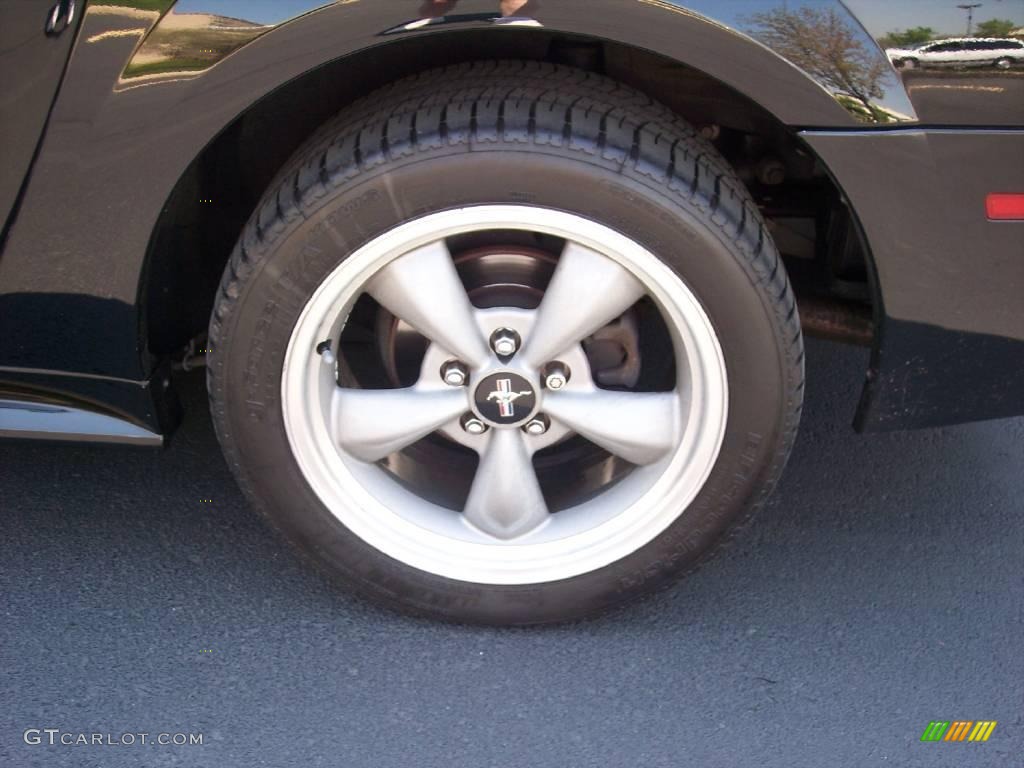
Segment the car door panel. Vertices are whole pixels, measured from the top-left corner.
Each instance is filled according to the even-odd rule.
[[[0,124],[4,138],[0,144],[0,223],[6,233],[8,219],[15,207],[24,178],[29,169],[55,97],[72,44],[78,14],[75,2],[62,1],[54,3],[20,0],[0,0],[0,83]]]

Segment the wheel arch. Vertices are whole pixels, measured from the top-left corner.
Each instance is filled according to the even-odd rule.
[[[205,325],[221,272],[239,231],[268,183],[290,155],[324,120],[381,85],[424,69],[481,58],[547,59],[585,67],[593,65],[664,102],[697,125],[711,102],[765,133],[795,135],[796,126],[855,126],[858,119],[808,75],[752,39],[692,13],[660,13],[666,31],[652,40],[640,40],[635,24],[621,29],[603,26],[604,36],[564,33],[547,28],[500,30],[454,25],[426,34],[394,35],[385,42],[354,38],[345,54],[337,57],[339,46],[326,47],[321,39],[337,34],[344,8],[327,8],[265,33],[195,79],[188,101],[194,110],[240,73],[273,70],[272,62],[301,40],[320,54],[285,81],[250,87],[232,101],[232,111],[217,110],[221,117],[206,133],[189,136],[193,155],[173,184],[153,226],[140,279],[139,298],[148,348],[160,354],[171,351]],[[740,90],[730,83],[742,78],[732,70],[738,60],[749,76]],[[694,84],[690,89],[677,87],[683,78]]]

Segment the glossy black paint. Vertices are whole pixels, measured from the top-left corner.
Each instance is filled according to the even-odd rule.
[[[954,34],[948,2],[914,2],[914,15],[890,0],[572,0],[421,2],[413,0],[353,0],[337,3],[249,0],[121,0],[118,5],[89,4],[80,23],[68,67],[0,260],[0,385],[36,391],[42,375],[53,397],[79,397],[101,378],[111,383],[101,402],[158,431],[169,429],[157,376],[162,361],[146,348],[148,247],[167,200],[199,152],[245,111],[287,82],[338,58],[354,62],[366,51],[416,37],[445,34],[454,42],[484,33],[514,36],[539,29],[635,46],[698,69],[754,101],[805,138],[849,197],[873,252],[879,315],[875,359],[860,419],[861,426],[911,426],[1024,411],[1023,399],[982,387],[975,406],[947,409],[951,390],[968,390],[980,367],[965,339],[978,335],[1000,339],[1008,350],[1024,348],[1024,323],[1019,290],[1024,251],[1024,225],[987,223],[983,215],[985,191],[1024,191],[1024,132],[912,131],[906,127],[968,127],[1024,129],[1024,67],[1003,71],[897,71],[873,39],[907,26],[930,26],[942,34]],[[800,36],[829,29],[860,77],[854,81],[801,53]],[[20,0],[0,0],[4,22],[22,13]],[[947,337],[965,363],[953,365],[940,352]],[[43,91],[55,86],[52,67],[61,49],[52,46]],[[945,378],[941,387],[927,385],[927,370]],[[1024,8],[999,10],[1024,24]],[[908,359],[923,373],[900,378]],[[153,397],[147,406],[137,402],[138,389]],[[71,30],[52,42],[68,45]],[[929,336],[916,358],[914,343]],[[18,149],[18,162],[28,165],[24,149]],[[36,105],[47,101],[32,88]]]
[[[49,5],[24,2],[0,2],[0,87],[0,128],[2,135],[0,146],[0,233],[6,233],[9,215],[14,209],[18,194],[38,144],[74,38],[74,29],[65,27],[45,35],[44,25]],[[0,234],[0,246],[4,235]]]
[[[991,190],[1024,190],[1024,131],[906,130],[870,133],[805,132],[803,136],[841,182],[871,244],[884,306],[884,319],[858,416],[858,425],[868,429],[923,427],[959,421],[1015,415],[1024,409],[1024,222],[989,222],[985,215],[985,195]]]

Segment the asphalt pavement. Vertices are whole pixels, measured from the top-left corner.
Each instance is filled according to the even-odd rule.
[[[341,766],[345,768],[653,766],[1020,766],[1024,738],[1024,418],[903,434],[857,435],[849,427],[865,366],[864,351],[815,341],[808,348],[808,403],[793,458],[771,503],[729,549],[677,587],[608,618],[554,628],[510,631],[450,626],[397,616],[339,592],[302,565],[247,507],[222,460],[203,400],[202,372],[182,381],[190,415],[167,451],[8,442],[0,445],[0,676],[0,766],[204,766]],[[921,743],[922,732],[932,720],[997,720],[986,743]],[[162,734],[202,734],[202,745],[151,744]],[[144,732],[149,743],[60,744],[97,734],[107,743]]]

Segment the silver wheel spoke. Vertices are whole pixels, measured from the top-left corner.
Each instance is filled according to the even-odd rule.
[[[472,366],[483,366],[489,358],[489,351],[475,321],[474,311],[444,242],[439,240],[392,261],[369,282],[366,291],[396,316],[404,320],[429,339]]]
[[[467,409],[465,390],[459,389],[444,389],[422,390],[416,387],[402,389],[384,390],[368,390],[339,388],[333,393],[332,416],[332,430],[335,441],[349,454],[364,461],[373,462],[407,446],[456,418]]]
[[[657,461],[669,452],[676,444],[678,432],[678,396],[675,392],[644,393],[595,390],[591,392],[560,392],[546,394],[543,408],[547,414],[608,451],[635,464],[644,465]]]
[[[524,534],[547,520],[549,514],[532,465],[531,456],[521,431],[517,429],[491,429],[486,447],[482,451],[480,461],[464,511],[466,518],[481,530],[497,538],[508,539]]]
[[[576,243],[568,243],[564,249],[538,311],[536,322],[519,355],[529,364],[539,367],[620,315],[641,297],[645,291],[642,284],[627,270],[611,259]]]

